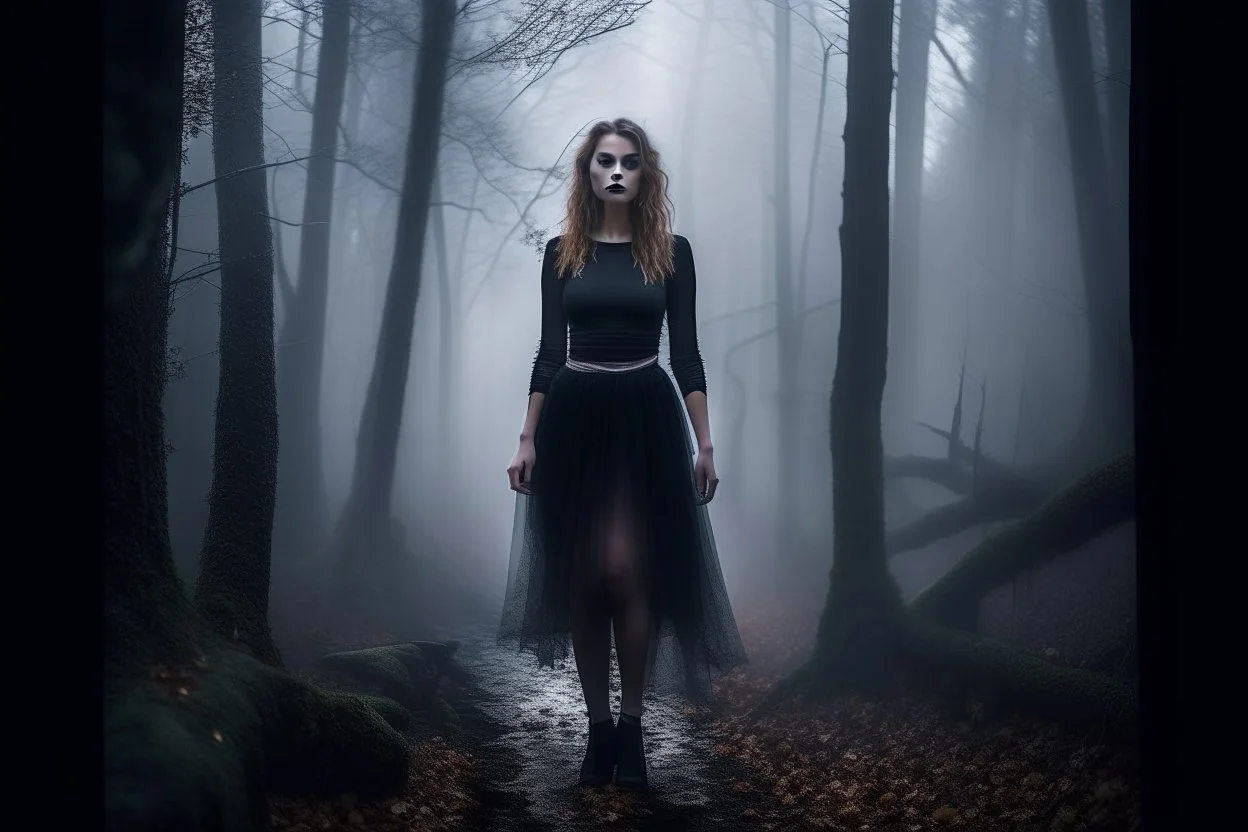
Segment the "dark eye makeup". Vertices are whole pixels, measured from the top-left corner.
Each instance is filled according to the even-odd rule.
[[[640,165],[640,159],[639,154],[628,154],[623,157],[621,161],[622,167],[627,170],[636,170]],[[615,157],[607,153],[600,153],[598,156],[598,162],[603,167],[610,167],[615,161]]]

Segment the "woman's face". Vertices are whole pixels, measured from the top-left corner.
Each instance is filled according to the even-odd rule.
[[[610,134],[601,138],[590,161],[589,173],[593,194],[606,203],[627,203],[633,200],[638,192],[641,180],[641,160],[637,148],[629,138],[615,134]]]

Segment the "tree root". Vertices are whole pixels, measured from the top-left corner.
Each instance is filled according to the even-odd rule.
[[[327,692],[214,640],[212,649],[187,668],[158,668],[105,701],[105,788],[108,829],[260,830],[267,827],[267,793],[307,793],[324,796],[348,793],[372,797],[392,792],[408,779],[409,744],[364,697]]]
[[[1138,700],[1134,687],[1102,673],[1056,665],[1028,651],[997,641],[973,635],[909,615],[898,646],[903,658],[922,666],[951,672],[969,681],[986,684],[996,692],[1004,703],[1042,715],[1057,718],[1069,724],[1101,726],[1111,731],[1126,731],[1135,726],[1138,715]]]
[[[911,609],[943,624],[952,624],[975,606],[984,594],[1026,570],[1033,568],[1077,547],[1132,517],[1134,512],[1134,454],[1126,454],[1110,463],[1091,471],[1050,499],[1031,515],[989,537],[969,552],[950,570],[911,602]]]

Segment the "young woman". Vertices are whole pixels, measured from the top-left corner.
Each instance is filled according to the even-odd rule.
[[[641,729],[642,693],[646,686],[673,687],[696,699],[706,695],[711,677],[745,662],[745,654],[729,604],[705,504],[714,497],[717,484],[695,314],[696,271],[689,241],[671,232],[666,175],[643,129],[626,118],[595,123],[576,153],[562,235],[547,242],[541,274],[542,314],[541,340],[532,371],[528,407],[517,453],[508,470],[511,488],[519,493],[501,637],[535,653],[543,667],[566,658],[570,639],[588,711],[589,739],[579,778],[583,786],[615,783],[622,788],[646,788],[647,777]],[[613,631],[621,682],[620,723],[613,722],[609,699],[609,661]],[[657,361],[663,318],[667,319],[671,366],[681,396]],[[696,459],[679,397],[683,399],[697,444]]]

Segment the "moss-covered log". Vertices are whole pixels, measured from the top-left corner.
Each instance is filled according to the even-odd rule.
[[[993,534],[969,552],[948,572],[911,602],[911,609],[941,623],[962,624],[984,594],[1018,575],[1082,544],[1132,517],[1134,513],[1134,455],[1129,453],[1088,473],[1049,500],[1030,516]]]
[[[105,702],[105,798],[109,829],[264,829],[267,824],[267,792],[380,795],[400,787],[408,775],[408,742],[362,697],[324,691],[219,642],[186,667],[159,665]]]
[[[990,687],[1004,704],[1076,725],[1101,726],[1113,731],[1131,730],[1138,716],[1138,699],[1134,687],[1105,674],[1053,664],[1037,655],[1006,643],[970,634],[911,615],[906,618],[897,646],[900,657],[921,667],[952,672],[963,679]]]
[[[454,642],[449,643],[427,642],[411,642],[326,654],[318,662],[325,669],[373,688],[379,695],[390,698],[409,709],[424,708],[432,699],[457,646]]]

